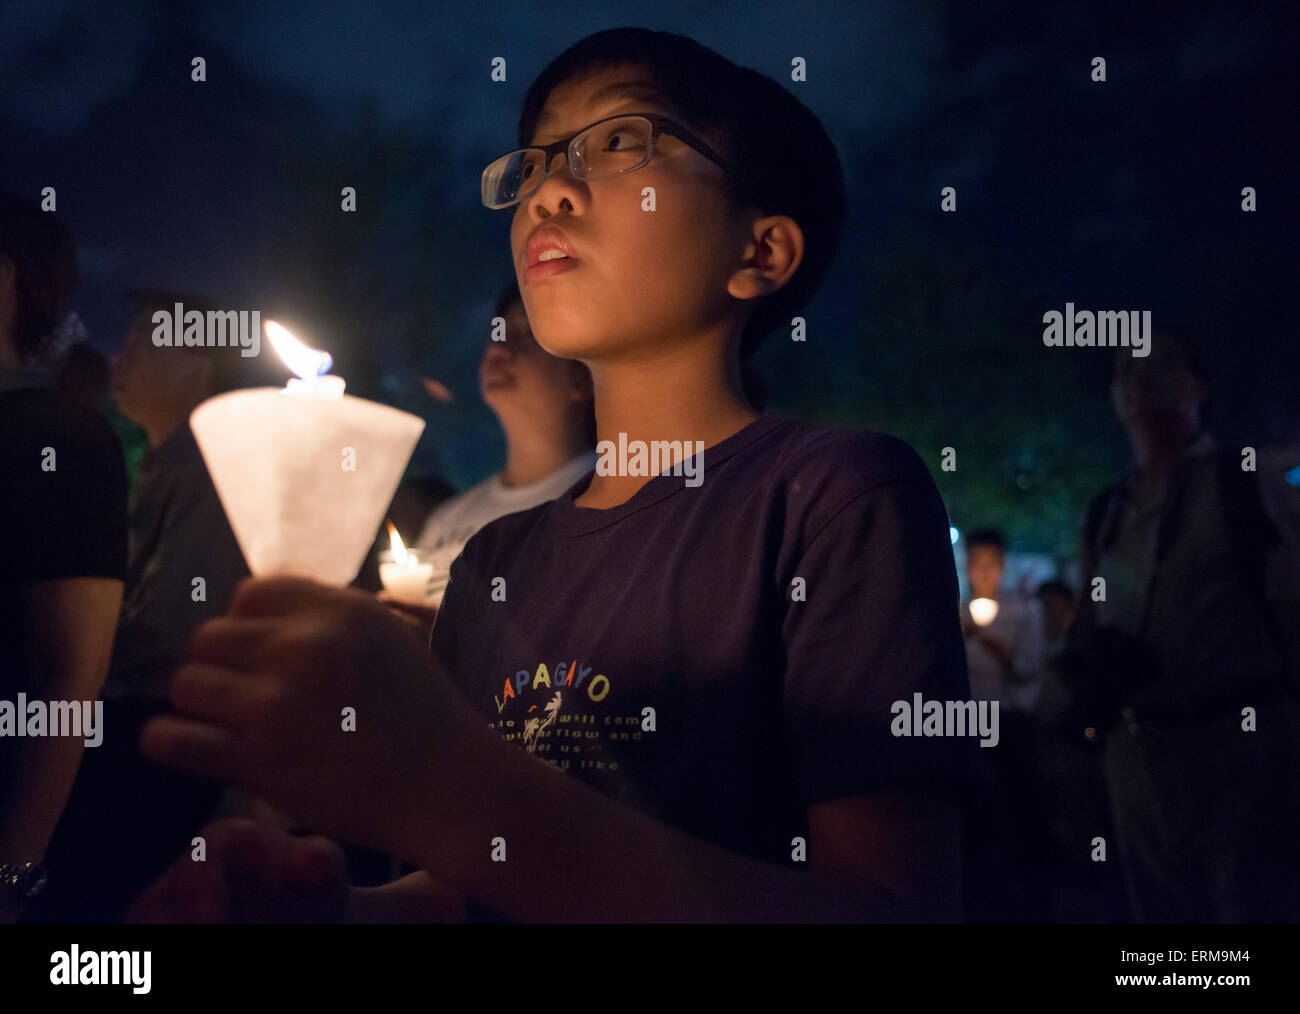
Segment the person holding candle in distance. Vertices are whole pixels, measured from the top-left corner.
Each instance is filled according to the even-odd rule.
[[[556,59],[528,90],[520,120],[519,147],[551,145],[548,161],[517,156],[485,174],[485,204],[512,208],[511,251],[533,331],[541,348],[591,368],[600,439],[701,441],[703,482],[691,488],[678,475],[590,474],[555,501],[489,523],[460,553],[427,651],[410,629],[370,597],[290,579],[252,580],[239,588],[229,617],[206,624],[171,686],[175,713],[146,726],[141,746],[158,759],[250,787],[290,813],[304,828],[383,849],[422,870],[382,888],[348,891],[336,846],[233,823],[212,828],[207,863],[178,862],[136,905],[133,918],[453,918],[484,909],[513,921],[760,921],[951,920],[959,915],[959,808],[975,740],[891,736],[891,702],[912,697],[961,700],[969,697],[946,512],[928,471],[911,448],[891,437],[759,415],[742,396],[741,363],[770,329],[787,325],[826,270],[843,218],[843,179],[834,147],[815,116],[776,83],[678,35],[624,28],[589,36]],[[355,732],[339,731],[343,707],[356,708]]]
[[[1041,621],[1036,611],[1020,597],[1000,593],[1006,564],[1006,538],[999,530],[984,528],[970,531],[966,537],[966,565],[970,597],[960,608],[972,696],[978,700],[998,700],[1000,747],[987,753],[990,772],[987,797],[972,797],[966,829],[968,914],[980,921],[1042,922],[1046,917],[1046,887],[1041,873],[1048,847],[1045,824],[1038,815],[1034,723],[1041,683],[1042,655]]]

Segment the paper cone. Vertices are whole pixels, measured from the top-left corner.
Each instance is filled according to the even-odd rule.
[[[289,395],[274,387],[230,392],[205,401],[191,415],[190,424],[245,560],[254,576],[297,575],[340,587],[350,583],[363,563],[424,426],[424,421],[412,414],[348,395],[330,398]]]

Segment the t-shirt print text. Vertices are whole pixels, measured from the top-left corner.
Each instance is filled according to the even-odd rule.
[[[533,669],[518,669],[492,697],[499,718],[488,727],[499,731],[505,741],[514,743],[531,755],[562,768],[590,769],[617,772],[625,748],[644,739],[641,715],[616,713],[608,706],[612,685],[606,674],[595,672],[595,667],[576,659],[548,665],[542,661]]]

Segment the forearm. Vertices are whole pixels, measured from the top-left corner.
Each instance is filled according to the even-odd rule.
[[[750,922],[898,920],[901,906],[887,891],[859,881],[790,869],[744,857],[683,834],[589,788],[554,767],[503,746],[482,759],[472,784],[459,783],[455,820],[433,812],[420,838],[408,847],[422,864],[473,898],[509,918],[524,922]],[[505,861],[492,861],[494,839],[504,839]]]
[[[121,593],[121,582],[79,578],[33,584],[23,588],[31,652],[22,686],[30,697],[73,704],[80,710],[82,703],[96,701],[107,673]],[[7,771],[0,797],[6,800],[6,811],[0,815],[0,862],[13,862],[42,857],[71,791],[82,756],[85,737],[48,735],[24,739]]]
[[[29,860],[39,861],[44,855],[72,788],[82,757],[83,739],[74,737],[44,736],[24,739],[7,773],[6,784],[0,795],[8,801],[5,812],[0,815],[0,862],[14,863]]]

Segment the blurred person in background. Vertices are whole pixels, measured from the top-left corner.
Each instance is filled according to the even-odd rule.
[[[195,631],[204,621],[224,615],[237,582],[249,573],[189,424],[190,413],[204,400],[252,381],[249,364],[237,347],[155,347],[153,314],[182,304],[187,311],[221,310],[209,298],[157,288],[130,292],[137,308],[122,348],[113,361],[112,390],[121,413],[144,429],[149,445],[131,501],[125,590],[110,668],[101,694],[114,734],[83,768],[50,849],[50,859],[64,874],[29,911],[33,920],[56,922],[117,922],[129,902],[210,817],[222,787],[155,764],[138,755],[138,729],[145,720],[168,709],[171,674],[184,658]]]
[[[84,723],[106,677],[122,593],[126,550],[126,477],[121,449],[105,419],[54,392],[47,351],[66,322],[78,275],[75,242],[70,231],[52,214],[41,211],[36,202],[0,195],[0,434],[0,635],[0,699],[14,709],[13,721],[26,723],[28,715],[16,713],[19,693],[31,701],[72,703]],[[47,848],[81,763],[115,735],[98,725],[99,746],[95,734],[17,736],[11,727],[0,740],[0,921],[15,922],[46,875]],[[60,871],[49,867],[50,883],[58,884]]]
[[[1138,922],[1268,922],[1300,919],[1300,855],[1297,851],[1297,753],[1295,621],[1300,569],[1295,560],[1295,515],[1281,511],[1242,448],[1218,446],[1202,423],[1212,384],[1197,345],[1181,331],[1155,332],[1147,358],[1117,354],[1111,386],[1113,407],[1130,440],[1134,467],[1094,499],[1087,513],[1081,548],[1082,591],[1064,662],[1077,723],[1094,728],[1103,741],[1105,775],[1132,916]]]
[[[1041,922],[1046,916],[1046,874],[1049,854],[1045,825],[1040,812],[1033,723],[1038,698],[1042,661],[1040,619],[1028,601],[1002,590],[1006,564],[1006,539],[1000,531],[986,528],[971,531],[966,537],[966,561],[970,598],[961,606],[961,621],[973,699],[998,701],[999,742],[986,753],[991,769],[988,796],[972,808],[970,828],[972,875],[967,882],[972,917],[996,921]]]

